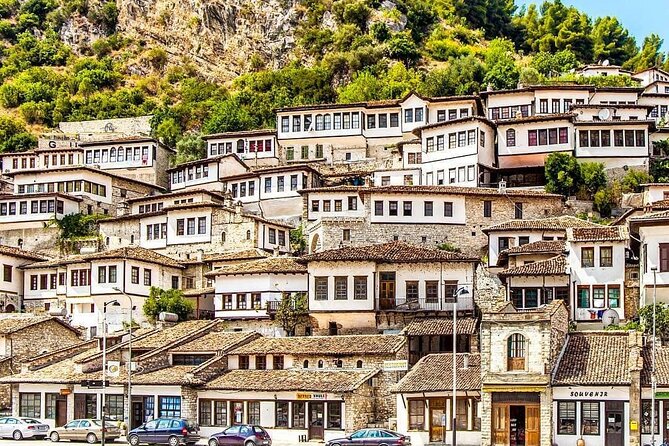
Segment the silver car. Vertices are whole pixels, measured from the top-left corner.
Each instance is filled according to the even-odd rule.
[[[50,426],[36,419],[27,417],[4,417],[0,419],[0,437],[5,438],[12,438],[17,441],[26,438],[34,438],[43,439],[47,436]]]

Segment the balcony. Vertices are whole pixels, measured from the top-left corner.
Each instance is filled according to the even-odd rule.
[[[377,298],[376,303],[376,307],[377,311],[386,312],[438,312],[447,311],[449,312],[453,310],[453,303],[446,301],[443,297],[435,299],[419,298],[408,299],[405,297],[396,297],[394,298]],[[457,307],[457,311],[474,311],[474,303],[473,296],[470,295],[458,296]]]
[[[267,312],[270,317],[274,317],[278,311],[281,301],[268,301],[267,304]]]

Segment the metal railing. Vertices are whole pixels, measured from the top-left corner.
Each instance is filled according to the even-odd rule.
[[[453,307],[453,303],[444,298],[409,298],[397,296],[393,298],[377,298],[376,303],[376,307],[377,311],[404,311],[408,312],[417,311],[452,311]],[[474,305],[472,296],[459,296],[457,304],[458,311],[474,310]]]

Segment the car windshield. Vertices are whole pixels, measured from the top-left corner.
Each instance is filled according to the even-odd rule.
[[[41,422],[35,419],[25,418],[23,418],[22,421],[27,424],[41,424]]]

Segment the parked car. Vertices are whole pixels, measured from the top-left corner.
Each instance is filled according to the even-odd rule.
[[[17,441],[26,438],[32,438],[43,439],[47,436],[50,426],[34,418],[22,417],[2,417],[0,420],[0,438],[12,438]]]
[[[130,431],[127,437],[128,441],[132,446],[136,446],[142,443],[161,444],[165,444],[171,446],[177,446],[181,444],[189,445],[193,445],[200,440],[199,427],[194,423],[186,419],[174,418],[159,418],[150,421]]]
[[[92,419],[75,419],[62,426],[51,430],[49,437],[52,442],[57,442],[62,440],[85,441],[92,444],[101,440],[103,425],[102,420]],[[122,435],[120,430],[113,422],[106,422],[104,425],[106,440],[111,442],[117,439]]]
[[[385,446],[410,446],[410,437],[390,430],[384,429],[370,428],[356,431],[346,437],[330,440],[326,444],[326,446],[364,445]]]
[[[271,446],[272,442],[269,433],[259,426],[253,425],[236,425],[228,428],[221,432],[212,435],[208,441],[208,446]]]

